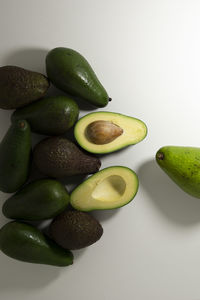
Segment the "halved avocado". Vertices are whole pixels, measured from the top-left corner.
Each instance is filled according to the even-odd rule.
[[[88,114],[80,119],[76,124],[74,131],[75,137],[80,146],[89,152],[94,153],[100,154],[113,152],[120,149],[132,144],[135,144],[141,141],[146,137],[147,133],[147,128],[144,122],[138,119],[118,113],[101,111]]]
[[[102,210],[107,209],[111,209],[118,208],[127,204],[134,198],[137,192],[139,183],[138,178],[134,171],[126,167],[120,166],[115,166],[106,168],[91,176],[81,184],[71,193],[70,200],[71,205],[76,209],[82,211]]]

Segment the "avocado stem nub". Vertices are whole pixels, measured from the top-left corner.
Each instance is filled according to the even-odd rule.
[[[19,127],[23,129],[25,126],[25,122],[24,121],[20,121],[19,123]]]
[[[112,98],[109,97],[108,101],[110,101],[108,102],[112,101]]]
[[[163,160],[164,158],[164,153],[162,152],[158,152],[157,155],[157,159],[159,160]]]

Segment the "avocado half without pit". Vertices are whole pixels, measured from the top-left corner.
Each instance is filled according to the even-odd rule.
[[[98,153],[100,154],[113,152],[120,149],[132,144],[136,144],[144,139],[147,134],[147,128],[144,122],[138,119],[132,117],[117,113],[109,112],[97,112],[88,114],[80,119],[76,124],[74,131],[75,137],[80,146],[89,152],[94,153]]]
[[[115,166],[106,168],[91,176],[74,190],[71,195],[70,200],[71,205],[76,209],[82,211],[102,210],[107,209],[112,209],[121,207],[129,203],[135,196],[137,192],[139,183],[138,178],[134,171],[126,167],[120,166]]]

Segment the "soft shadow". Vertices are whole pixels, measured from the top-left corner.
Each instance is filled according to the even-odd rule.
[[[116,215],[119,211],[119,210],[117,207],[116,209],[106,210],[98,210],[90,212],[90,214],[100,222],[104,222],[110,219]]]
[[[31,70],[45,74],[45,59],[47,54],[49,50],[48,49],[38,48],[32,48],[29,47],[25,48],[21,48],[12,52],[8,54],[5,60],[5,64],[8,65],[13,65],[21,67],[26,69]]]
[[[166,218],[173,222],[178,223],[185,226],[191,225],[195,223],[200,222],[200,199],[195,198],[189,195],[180,189],[158,166],[155,161],[151,160],[144,163],[139,169],[137,173],[139,177],[140,183],[146,190],[148,192],[151,199],[154,204]]]
[[[35,288],[42,288],[42,289],[56,279],[59,275],[61,271],[61,268],[53,266],[33,264],[29,263],[20,262],[8,257],[2,253],[0,256],[0,264],[3,271],[3,275],[1,277],[0,284],[0,288],[1,292],[4,290],[10,290],[8,291],[17,290],[35,290]],[[20,274],[18,273],[20,269]]]

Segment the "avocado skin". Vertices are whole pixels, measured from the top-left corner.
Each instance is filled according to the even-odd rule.
[[[1,142],[0,147],[0,190],[6,193],[12,193],[17,191],[26,181],[29,174],[30,161],[31,149],[31,133],[29,124],[24,120],[20,120],[13,123],[8,130],[6,134]]]
[[[15,66],[5,66],[0,68],[0,108],[5,109],[13,109],[21,107],[26,105],[44,96],[47,91],[49,87],[49,82],[47,78],[43,74],[36,72],[31,71]]]
[[[79,53],[72,49],[61,47],[52,49],[47,55],[46,60],[46,71],[49,78],[52,83],[58,88],[72,95],[80,97],[97,107],[103,107],[107,105],[109,100],[110,100],[106,91],[98,79],[96,75],[90,65],[84,57]]]
[[[16,221],[13,221],[3,226],[0,231],[0,248],[2,252],[8,256],[18,260],[31,263],[52,265],[57,266],[67,266],[73,264],[73,256],[71,252],[63,249],[56,244],[51,240],[45,236],[36,228],[31,225]]]
[[[47,135],[61,135],[65,133],[68,129],[72,127],[77,120],[78,119],[79,111],[78,105],[76,104],[74,100],[64,96],[59,96],[57,97],[52,97],[41,99],[41,100],[24,107],[18,109],[12,114],[11,119],[13,121],[21,119],[24,119],[28,121],[31,127],[31,130],[34,132]]]
[[[67,139],[62,137],[50,137],[45,139],[38,143],[34,149],[33,156],[33,160],[40,172],[50,177],[57,178],[68,176],[83,174],[89,174],[94,173],[98,171],[101,165],[101,163],[99,159],[80,150],[74,143]]]
[[[4,215],[8,218],[15,219],[19,219],[31,221],[35,221],[39,220],[48,219],[54,217],[61,212],[68,206],[69,202],[69,195],[67,191],[63,185],[59,182],[55,180],[47,179],[42,179],[34,182],[30,183],[8,199],[5,202],[2,209]]]
[[[91,245],[100,239],[103,233],[103,229],[100,223],[92,216],[87,213],[78,211],[64,211],[53,220],[50,226],[50,233],[54,241],[59,245],[65,249],[72,249],[70,250],[80,249]]]
[[[157,151],[156,156],[156,160],[158,164],[165,173],[184,191],[194,197],[200,198],[200,148],[195,147],[173,146],[165,146]]]

